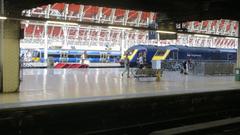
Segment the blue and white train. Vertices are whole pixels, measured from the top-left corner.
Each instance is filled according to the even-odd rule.
[[[82,50],[63,50],[49,49],[48,52],[48,57],[51,58],[49,57],[53,58],[54,62],[63,62],[61,61],[73,63],[76,62],[80,62],[81,58],[81,55],[85,52]],[[120,51],[103,51],[87,50],[86,52],[88,61],[93,63],[104,62],[118,62],[120,59],[121,55]],[[45,62],[44,55],[44,51],[43,49],[33,50],[25,49],[21,49],[21,54],[24,55],[30,54],[31,56],[31,60],[37,62]]]

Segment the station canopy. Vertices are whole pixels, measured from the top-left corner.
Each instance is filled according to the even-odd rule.
[[[149,31],[144,30],[112,28],[104,26],[98,26],[77,24],[53,22],[46,22],[25,20],[21,22],[24,29],[24,39],[21,40],[21,48],[44,48],[46,42],[50,48],[76,49],[91,50],[102,50],[106,49],[106,46],[112,50],[119,50],[124,43],[125,48],[138,44],[147,44],[163,46],[171,44],[178,45],[183,45],[199,47],[235,48],[237,47],[238,43],[237,38],[211,37],[203,37],[187,34],[178,34],[178,40],[158,40],[160,35],[156,34],[156,39],[149,39]],[[48,18],[84,22],[91,22],[103,24],[109,24],[125,26],[130,26],[148,28],[150,24],[157,23],[157,13],[153,12],[140,11],[123,9],[78,4],[56,3],[54,4],[45,5],[38,7],[22,11],[22,15],[27,17]],[[223,20],[213,20],[186,22],[182,25],[190,32],[225,35],[228,36],[238,36],[238,22],[236,21],[221,19]]]

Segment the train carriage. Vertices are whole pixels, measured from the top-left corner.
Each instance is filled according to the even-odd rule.
[[[177,64],[189,59],[196,61],[223,62],[230,62],[235,63],[236,61],[237,53],[236,49],[232,49],[212,48],[196,47],[192,47],[176,45],[163,46],[143,45],[135,45],[137,46],[130,47],[127,51],[129,54],[130,65],[132,66],[136,66],[137,64],[137,59],[140,53],[145,52],[146,54],[146,64],[151,65],[152,60],[161,60],[166,64],[171,65],[165,67],[172,67],[173,64]],[[125,56],[123,54],[122,58],[123,60]]]
[[[71,63],[80,62],[81,58],[81,54],[82,55],[84,51],[82,50],[65,50],[49,49],[48,52],[48,57],[52,57],[55,63],[56,62],[67,62]],[[91,50],[86,50],[88,61],[92,63],[105,62],[118,62],[121,56],[121,55],[120,51],[109,51]],[[31,54],[31,56],[30,55],[27,57],[31,57],[31,62],[32,61],[39,62],[45,62],[44,55],[44,49],[32,50],[21,49],[21,56],[25,54]]]

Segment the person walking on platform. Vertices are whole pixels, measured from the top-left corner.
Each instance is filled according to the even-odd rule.
[[[191,63],[191,61],[189,60],[187,60],[183,62],[183,72],[186,76],[187,75],[189,71],[189,67]]]
[[[144,66],[144,59],[142,54],[139,54],[139,57],[137,58],[138,60],[138,65],[139,69],[142,69]]]
[[[127,77],[130,78],[129,72],[130,68],[130,62],[128,57],[128,53],[127,52],[124,60],[124,62],[125,70],[123,71],[122,76],[123,78],[123,76],[127,71]]]
[[[184,69],[184,74],[187,75],[188,73],[188,62],[186,61],[185,60],[183,65]]]
[[[87,52],[85,50],[81,56],[81,64],[85,64],[85,59],[87,59]]]
[[[187,74],[187,61],[183,61],[181,68],[180,73]]]

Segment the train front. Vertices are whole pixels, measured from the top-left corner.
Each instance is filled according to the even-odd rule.
[[[137,55],[138,49],[133,48],[129,48],[125,53],[121,55],[120,63],[122,67],[123,65],[124,67],[124,61],[126,57],[126,54],[128,54],[128,58],[130,63],[130,67],[133,67],[137,65],[137,61],[136,63],[137,59]]]
[[[156,52],[152,58],[152,60],[166,60],[170,52],[170,50],[165,48],[159,48]]]

